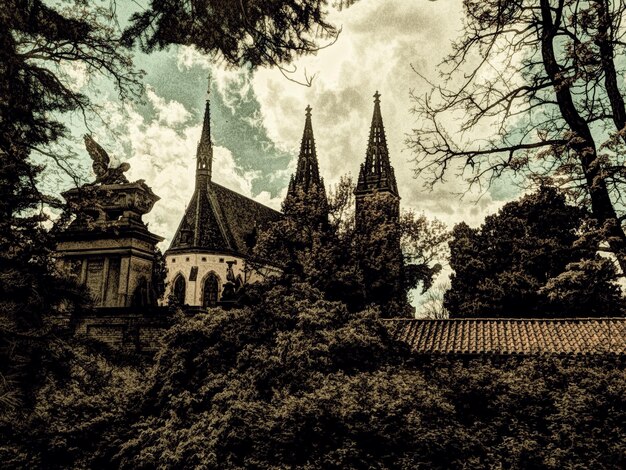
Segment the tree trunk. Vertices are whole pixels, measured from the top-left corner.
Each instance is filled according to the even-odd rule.
[[[563,0],[559,0],[559,5],[556,11],[556,20],[553,21],[550,0],[540,0],[543,27],[541,31],[541,50],[545,70],[553,85],[560,111],[565,121],[575,135],[570,144],[579,157],[584,174],[591,201],[592,213],[605,230],[607,240],[620,265],[622,272],[626,273],[626,236],[619,222],[602,173],[600,163],[597,157],[596,145],[587,122],[581,117],[576,108],[570,90],[570,86],[563,76],[555,55],[553,41],[562,17]]]
[[[619,90],[617,78],[617,73],[614,61],[614,51],[612,42],[611,23],[611,17],[609,11],[608,0],[596,0],[595,4],[598,17],[598,36],[596,40],[599,48],[601,64],[605,77],[605,87],[611,107],[613,120],[618,132],[623,131],[626,126],[626,109],[624,100]],[[626,143],[626,135],[622,133],[622,138]]]

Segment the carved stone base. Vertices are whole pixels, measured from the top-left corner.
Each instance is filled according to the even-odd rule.
[[[152,293],[152,276],[155,247],[163,238],[150,232],[140,217],[150,211],[154,204],[159,198],[142,182],[135,183],[91,186],[73,189],[63,194],[75,211],[76,218],[65,231],[58,236],[56,254],[59,266],[70,275],[75,275],[91,292],[96,307],[126,307],[136,305],[150,305],[155,303]]]

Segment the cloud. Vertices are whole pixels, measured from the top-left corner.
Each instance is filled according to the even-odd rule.
[[[183,46],[178,48],[176,56],[178,70],[181,72],[185,71],[197,66],[207,69],[207,70],[211,68],[211,61],[206,55],[202,54],[193,46]]]
[[[147,97],[156,113],[156,118],[162,123],[169,127],[173,127],[177,125],[183,124],[189,120],[191,116],[190,112],[186,110],[182,104],[173,100],[166,100],[157,95],[152,87],[148,86],[146,92]]]
[[[65,83],[67,83],[71,91],[78,92],[82,90],[89,82],[90,75],[87,71],[87,66],[85,63],[77,61],[61,61],[59,64],[59,73]]]
[[[121,160],[130,162],[131,167],[127,175],[131,181],[143,179],[161,199],[144,219],[149,225],[150,230],[166,238],[162,248],[167,248],[194,190],[195,178],[195,157],[202,126],[201,120],[194,120],[191,113],[180,103],[160,97],[154,89],[148,89],[147,94],[148,101],[153,110],[151,117],[145,117],[132,107],[123,108],[110,102],[108,107],[109,125],[119,137],[117,143],[107,140],[105,129],[100,130],[103,142],[109,142],[107,148],[115,149],[118,155],[128,155]],[[225,147],[214,145],[213,180],[241,194],[252,197],[252,183],[256,172],[243,169],[237,162],[232,152]],[[280,198],[272,198],[268,192],[262,192],[256,199],[272,207],[280,207]]]
[[[350,173],[355,177],[365,156],[373,106],[373,93],[377,90],[382,94],[381,105],[392,163],[395,168],[403,206],[440,219],[450,225],[464,220],[473,225],[479,224],[486,214],[493,212],[502,204],[501,197],[494,199],[488,191],[483,194],[476,188],[460,199],[460,194],[468,190],[463,177],[451,172],[446,182],[436,185],[433,191],[423,188],[424,181],[414,179],[414,155],[404,146],[407,135],[418,124],[410,111],[409,91],[419,94],[427,91],[427,84],[413,72],[411,65],[428,77],[436,79],[436,67],[450,50],[450,43],[460,32],[462,16],[461,1],[442,3],[406,1],[377,2],[364,0],[347,9],[333,13],[332,20],[344,28],[337,42],[316,55],[299,59],[295,64],[300,76],[317,74],[311,88],[289,82],[275,69],[256,71],[253,80],[254,93],[260,103],[263,121],[269,136],[279,147],[288,149],[294,163],[297,157],[304,121],[304,107],[312,105],[314,131],[321,171],[327,184],[335,184],[343,174]],[[493,130],[486,128],[478,131],[486,136]],[[456,123],[453,117],[445,124],[453,127]]]

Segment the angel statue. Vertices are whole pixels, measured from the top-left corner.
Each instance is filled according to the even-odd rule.
[[[110,158],[108,154],[90,135],[86,134],[84,137],[85,146],[93,162],[93,170],[96,175],[96,180],[93,184],[114,184],[129,183],[124,173],[130,168],[130,164],[125,162],[115,168],[109,167],[110,162]]]

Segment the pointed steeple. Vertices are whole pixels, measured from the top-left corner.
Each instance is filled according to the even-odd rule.
[[[213,152],[211,133],[210,103],[207,97],[201,134],[197,145],[195,189],[173,238],[167,253],[226,253],[234,255],[248,255],[250,248],[245,241],[256,227],[264,227],[267,222],[276,220],[280,217],[279,213],[220,185],[211,180]],[[199,268],[192,266],[192,270]]]
[[[307,105],[304,130],[295,174],[291,178],[283,207],[284,213],[302,219],[306,219],[317,224],[328,224],[328,204],[323,180],[320,176],[319,167],[316,152],[311,116],[311,107]],[[305,211],[306,215],[300,212]]]
[[[203,124],[200,140],[198,144],[196,158],[197,162],[196,171],[196,187],[206,184],[211,178],[213,154],[213,150],[211,138],[210,117],[210,101],[207,97],[205,108]]]
[[[296,189],[300,189],[306,192],[314,185],[320,186],[322,183],[319,172],[319,167],[317,158],[311,118],[311,107],[307,105],[305,123],[296,172],[292,177],[289,187],[289,193],[293,193]]]
[[[356,193],[369,193],[375,190],[379,192],[389,192],[396,196],[399,196],[393,167],[391,166],[380,106],[380,95],[377,90],[374,96],[374,107],[365,162],[361,165],[357,184]]]

